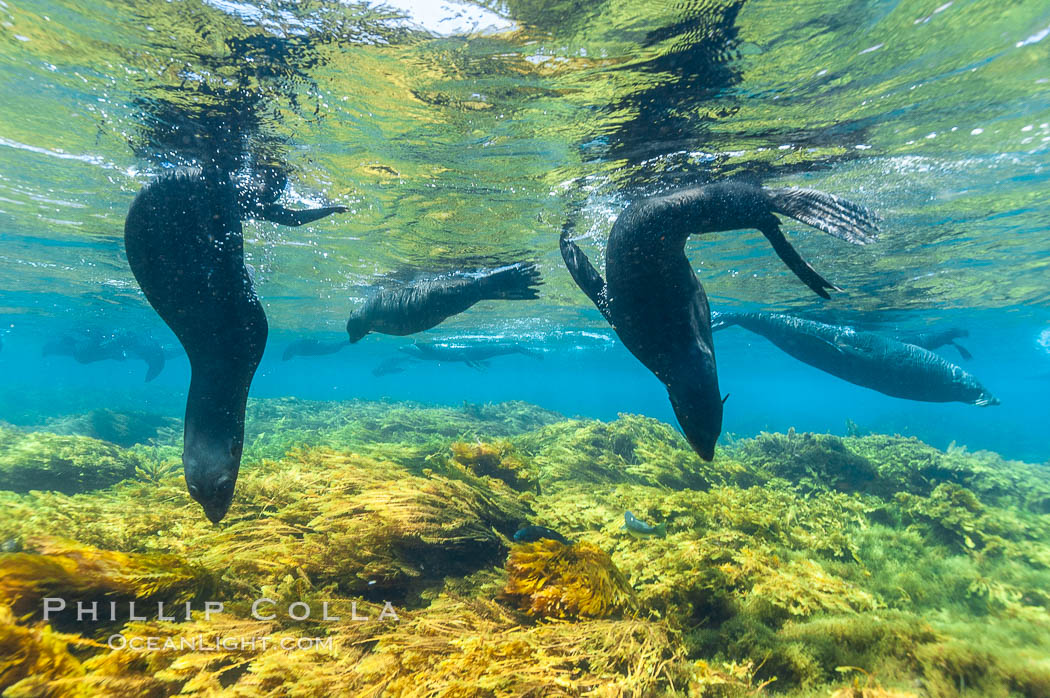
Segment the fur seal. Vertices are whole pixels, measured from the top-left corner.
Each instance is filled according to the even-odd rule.
[[[899,333],[895,336],[899,341],[921,347],[932,351],[942,346],[951,345],[956,349],[964,360],[969,360],[973,358],[972,354],[964,347],[954,340],[969,336],[969,330],[953,327],[942,330],[908,333]]]
[[[493,269],[482,269],[471,272],[458,272],[430,279],[423,279],[395,289],[381,289],[370,297],[363,306],[350,315],[346,327],[350,343],[356,343],[370,332],[402,336],[413,334],[435,327],[449,317],[463,312],[481,300],[528,300],[537,298],[540,276],[536,265],[531,263],[519,263]]]
[[[295,227],[347,209],[338,206],[292,212],[275,203],[286,182],[284,174],[274,169],[264,169],[249,181],[236,181],[217,167],[175,169],[143,187],[132,203],[125,222],[125,246],[129,265],[150,304],[173,331],[188,355],[192,371],[185,416],[183,464],[189,494],[200,503],[210,521],[217,522],[225,516],[233,496],[242,451],[245,407],[250,384],[264,350],[269,326],[244,263],[242,219],[259,218]]]
[[[162,346],[151,337],[120,329],[112,332],[90,329],[84,329],[76,332],[65,334],[44,344],[42,351],[43,356],[58,355],[69,356],[79,363],[84,364],[107,360],[124,361],[131,357],[139,358],[147,364],[147,371],[144,379],[146,383],[157,377],[165,366],[165,354]]]
[[[282,355],[282,361],[287,361],[297,356],[317,356],[335,354],[350,344],[346,341],[332,342],[324,342],[314,339],[301,339],[290,343],[285,349]]]
[[[786,353],[801,361],[849,382],[892,396],[911,400],[933,402],[962,402],[979,406],[998,405],[999,401],[971,374],[928,349],[906,343],[872,332],[859,331],[851,327],[827,324],[777,313],[753,312],[741,313],[715,312],[713,330],[719,330],[736,325],[763,336]]]
[[[526,347],[513,343],[429,343],[417,342],[411,345],[400,347],[400,350],[418,359],[443,362],[462,362],[473,368],[479,369],[483,367],[483,362],[492,357],[514,354],[521,354],[542,360],[542,354]]]
[[[878,218],[864,208],[823,192],[801,189],[768,189],[742,182],[725,182],[681,190],[633,203],[618,216],[610,233],[606,253],[606,281],[571,239],[571,222],[563,229],[560,242],[561,254],[575,282],[598,308],[626,346],[666,386],[674,412],[689,443],[704,460],[712,460],[722,421],[722,398],[719,392],[707,297],[683,250],[689,235],[756,227],[767,239],[783,262],[818,295],[828,299],[828,289],[839,290],[814,271],[784,237],[776,213],[786,215],[851,243],[862,244],[875,240]]]

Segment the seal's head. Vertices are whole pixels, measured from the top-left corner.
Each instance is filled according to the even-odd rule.
[[[714,458],[715,445],[720,434],[723,414],[723,402],[718,393],[717,383],[712,390],[688,389],[681,391],[669,392],[670,401],[680,426],[687,440],[699,456],[708,462]]]
[[[349,316],[346,326],[346,330],[351,344],[358,342],[371,331],[370,323],[360,313],[356,312]]]
[[[993,395],[986,391],[983,390],[973,402],[974,405],[979,406],[992,406],[1001,405],[1000,400]]]
[[[203,508],[208,519],[217,524],[226,515],[231,503],[238,474],[242,448],[241,444],[230,442],[222,445],[206,444],[200,441],[187,440],[183,453],[184,473],[189,493]]]

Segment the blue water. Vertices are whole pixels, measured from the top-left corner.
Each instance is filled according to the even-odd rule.
[[[737,438],[765,431],[810,431],[846,434],[849,419],[864,433],[896,433],[917,437],[942,449],[951,444],[996,451],[1008,458],[1040,463],[1050,457],[1044,426],[1050,418],[1050,359],[1027,323],[1011,324],[996,312],[950,314],[945,322],[970,327],[971,337],[960,340],[976,357],[965,364],[1003,403],[984,409],[958,403],[922,403],[893,398],[842,381],[787,356],[762,338],[738,329],[716,334],[720,386],[730,395],[725,408],[724,432]],[[406,365],[401,373],[375,377],[371,370],[409,341],[372,335],[360,344],[333,355],[280,360],[286,344],[301,335],[274,332],[252,386],[252,397],[294,396],[315,400],[386,399],[449,405],[524,400],[567,415],[610,420],[620,413],[644,414],[675,424],[664,387],[608,333],[589,332],[532,343],[543,351],[542,360],[519,355],[496,357],[480,370],[458,363],[417,362]],[[190,366],[184,356],[169,359],[162,375],[144,385],[145,364],[136,360],[79,365],[66,356],[39,357],[43,337],[9,335],[0,360],[6,378],[0,398],[5,420],[36,425],[44,414],[66,414],[108,408],[182,416]],[[157,337],[174,345],[175,339],[159,328]],[[942,353],[955,362],[951,346]],[[320,334],[317,338],[328,342],[334,337]]]

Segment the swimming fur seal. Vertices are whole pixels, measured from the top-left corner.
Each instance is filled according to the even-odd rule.
[[[445,362],[462,362],[473,368],[480,369],[484,361],[493,357],[514,354],[521,354],[542,360],[542,354],[523,346],[513,343],[429,343],[417,342],[411,345],[400,347],[400,350],[416,358],[425,360]]]
[[[92,329],[84,329],[79,331],[65,334],[46,343],[42,348],[42,356],[56,355],[69,356],[79,363],[84,364],[107,360],[124,361],[131,357],[139,358],[147,364],[147,371],[144,379],[146,383],[157,377],[165,366],[165,354],[162,346],[151,337],[119,329],[111,332]]]
[[[765,337],[783,351],[801,361],[849,382],[892,396],[911,400],[933,402],[961,402],[981,406],[998,405],[999,401],[969,373],[932,351],[872,332],[859,331],[847,326],[831,325],[778,313],[750,312],[744,313],[720,312],[714,314],[713,327],[715,331],[736,325]]]
[[[289,210],[275,203],[287,180],[282,173],[271,169],[261,171],[251,180],[237,182],[221,169],[211,168],[178,168],[146,185],[132,202],[125,224],[125,246],[130,267],[150,304],[178,337],[190,360],[191,378],[185,416],[183,464],[189,494],[200,503],[211,522],[221,521],[230,506],[239,467],[243,442],[245,405],[251,381],[263,353],[269,327],[244,262],[241,220],[255,217],[295,227],[347,209],[338,206],[298,211]]]
[[[776,213],[786,215],[848,242],[859,244],[874,241],[878,217],[861,207],[826,193],[802,189],[767,189],[743,182],[725,182],[682,190],[633,203],[615,220],[606,249],[606,282],[571,238],[571,223],[564,227],[560,242],[562,256],[575,282],[598,308],[631,353],[664,383],[680,426],[692,447],[704,460],[711,460],[721,428],[723,401],[719,392],[707,297],[683,250],[689,235],[754,227],[761,231],[787,266],[817,294],[828,299],[827,289],[839,290],[813,270],[784,237]]]
[[[317,356],[335,354],[350,344],[346,341],[330,342],[324,342],[314,339],[301,339],[290,343],[285,349],[282,355],[282,361],[287,361],[297,356]]]
[[[900,341],[930,350],[934,350],[942,346],[951,345],[957,350],[963,359],[968,360],[973,358],[971,353],[964,347],[954,340],[969,336],[969,330],[953,327],[942,330],[897,334],[896,338]]]
[[[348,318],[346,327],[350,343],[355,343],[371,332],[402,336],[413,334],[435,327],[449,317],[465,311],[481,300],[528,300],[537,298],[540,276],[536,265],[531,263],[518,263],[498,268],[456,273],[417,281],[398,288],[379,290]]]

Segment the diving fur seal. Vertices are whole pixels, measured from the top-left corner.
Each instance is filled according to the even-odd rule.
[[[963,359],[968,360],[973,358],[972,354],[963,346],[954,340],[969,336],[969,331],[963,328],[952,327],[941,330],[907,333],[899,333],[895,335],[899,341],[921,347],[932,351],[942,346],[951,345],[957,350]]]
[[[721,428],[723,401],[719,392],[707,297],[683,250],[689,235],[754,227],[763,233],[783,262],[818,295],[828,299],[828,289],[839,290],[810,267],[784,237],[776,213],[786,215],[848,242],[862,244],[875,240],[878,218],[863,208],[829,194],[806,189],[768,189],[742,182],[725,182],[681,190],[633,203],[619,215],[610,233],[606,253],[606,281],[570,237],[572,224],[565,225],[560,240],[561,254],[575,282],[594,303],[632,354],[664,383],[679,424],[692,447],[704,460],[711,460]]]
[[[435,327],[449,317],[463,312],[481,300],[527,300],[537,298],[540,276],[535,263],[518,263],[493,269],[482,269],[471,272],[458,272],[434,278],[419,280],[398,288],[382,289],[371,296],[362,307],[351,314],[346,325],[350,343],[356,343],[370,332],[402,336],[413,334]]]
[[[226,513],[232,499],[242,451],[246,401],[253,376],[263,353],[269,327],[244,262],[242,220],[255,217],[295,227],[347,209],[338,206],[298,211],[289,210],[275,203],[287,179],[276,169],[261,170],[251,181],[237,181],[218,168],[177,168],[146,185],[133,200],[125,222],[125,246],[130,268],[151,305],[176,335],[190,360],[191,376],[185,415],[183,464],[189,494],[202,505],[209,520],[217,523]]]
[[[478,369],[482,368],[482,362],[492,357],[514,354],[520,354],[542,360],[542,354],[516,343],[497,343],[493,342],[481,343],[431,343],[417,342],[411,345],[400,347],[400,351],[419,359],[444,362],[462,362],[471,367]]]
[[[287,361],[297,356],[317,356],[335,354],[350,344],[346,341],[332,342],[324,342],[314,339],[302,339],[291,342],[285,349],[282,355],[282,361]]]
[[[112,331],[85,328],[79,331],[64,334],[44,344],[41,352],[43,356],[58,355],[69,356],[81,364],[91,363],[106,360],[124,361],[132,357],[143,360],[147,365],[147,371],[144,379],[146,383],[157,377],[165,366],[165,354],[162,346],[152,337],[120,329]]]
[[[713,329],[717,331],[735,325],[765,337],[783,351],[801,361],[849,382],[892,396],[911,400],[933,402],[961,402],[981,406],[998,405],[999,401],[971,374],[935,353],[919,346],[898,341],[874,332],[859,331],[851,327],[827,324],[777,313],[753,312],[714,312]]]

